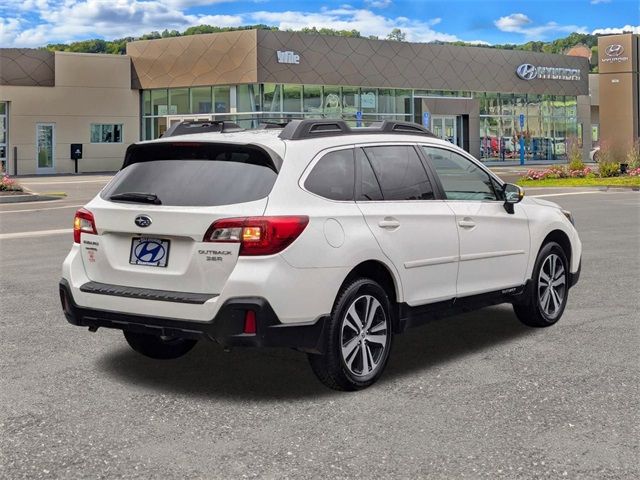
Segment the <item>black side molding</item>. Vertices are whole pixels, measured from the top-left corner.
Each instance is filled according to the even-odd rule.
[[[115,296],[140,299],[192,304],[203,304],[207,301],[218,296],[219,294],[203,293],[180,292],[115,285],[96,282],[91,281],[82,285],[80,289],[82,292],[95,294]]]

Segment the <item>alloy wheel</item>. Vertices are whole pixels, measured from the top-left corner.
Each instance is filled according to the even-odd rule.
[[[546,316],[552,319],[556,317],[560,312],[566,297],[566,274],[564,265],[562,259],[556,254],[550,254],[544,261],[539,273],[538,286],[538,300],[541,309]]]
[[[350,373],[359,378],[373,374],[384,359],[385,351],[388,347],[389,322],[382,306],[376,298],[370,295],[361,295],[352,302],[342,320],[340,339],[341,353],[343,361]]]

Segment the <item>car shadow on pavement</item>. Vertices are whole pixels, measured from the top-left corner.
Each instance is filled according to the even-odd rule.
[[[324,387],[314,376],[304,354],[292,350],[240,348],[227,352],[213,343],[200,342],[189,354],[177,360],[161,361],[146,358],[132,351],[122,339],[122,348],[112,351],[100,359],[97,366],[111,376],[122,381],[160,391],[218,398],[265,400],[277,399],[286,400],[333,395],[337,393]],[[381,383],[397,380],[408,375],[418,375],[434,366],[487,349],[536,331],[519,324],[510,306],[501,306],[431,322],[422,327],[410,330],[402,335],[396,336],[390,361]]]

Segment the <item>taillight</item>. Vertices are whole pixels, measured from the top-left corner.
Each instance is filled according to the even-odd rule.
[[[80,243],[81,234],[82,232],[94,234],[98,234],[95,225],[95,221],[92,213],[84,208],[80,208],[75,214],[73,231],[74,235],[74,243]]]
[[[203,241],[207,242],[240,243],[239,255],[251,256],[260,255],[269,255],[277,253],[283,250],[293,242],[303,231],[307,225],[309,220],[308,216],[278,216],[276,217],[248,217],[223,219],[215,221],[206,232]]]

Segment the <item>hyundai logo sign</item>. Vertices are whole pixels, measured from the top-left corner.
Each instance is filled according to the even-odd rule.
[[[628,55],[624,55],[625,51],[623,45],[619,44],[612,44],[605,47],[604,52],[605,56],[600,59],[601,63],[610,63],[614,64],[627,62],[630,58]]]
[[[621,56],[624,52],[624,48],[622,45],[618,44],[612,44],[608,46],[607,46],[605,50],[605,54],[610,57],[617,57]]]
[[[134,254],[137,260],[141,262],[150,263],[157,263],[161,261],[165,256],[166,252],[164,247],[159,243],[155,241],[150,240],[141,242],[136,246],[134,250]]]
[[[152,220],[149,216],[145,215],[139,215],[135,218],[134,222],[138,227],[145,228],[151,225],[152,224]]]
[[[537,74],[537,70],[535,66],[531,64],[522,64],[517,68],[516,72],[518,76],[524,80],[531,80],[535,78]]]
[[[565,80],[581,80],[581,73],[580,69],[565,68],[541,66],[532,65],[532,64],[520,64],[515,71],[518,77],[524,80],[529,81],[536,79]]]

